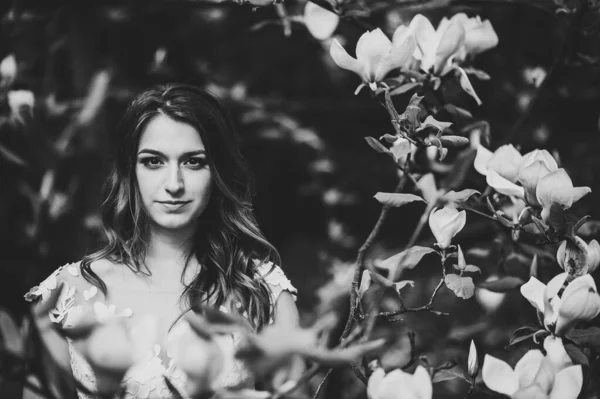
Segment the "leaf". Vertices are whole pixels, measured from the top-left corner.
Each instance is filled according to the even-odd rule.
[[[399,293],[400,293],[400,290],[406,286],[409,285],[412,287],[416,286],[415,285],[415,282],[412,280],[403,280],[396,283],[393,283],[393,286],[395,290]]]
[[[491,79],[490,75],[485,72],[482,70],[470,67],[465,67],[467,68],[463,68],[468,75],[472,75],[476,77],[481,80],[489,80]]]
[[[481,269],[479,267],[472,265],[468,265],[462,270],[465,272],[481,273]]]
[[[423,84],[420,82],[410,82],[402,85],[390,91],[390,95],[394,96],[395,95],[399,95],[407,92],[411,90],[416,87],[420,86]]]
[[[566,214],[561,205],[554,202],[551,206],[547,222],[557,233],[561,234],[566,232],[567,223]]]
[[[454,379],[459,378],[466,379],[462,376],[451,371],[447,370],[440,370],[435,373],[435,374],[432,379],[432,383],[435,383]]]
[[[10,162],[11,162],[17,165],[22,166],[26,165],[26,162],[19,156],[1,144],[0,145],[0,156],[3,157]]]
[[[459,82],[464,91],[468,94],[476,101],[478,105],[482,105],[482,102],[476,93],[465,71],[461,68],[456,66],[455,68],[459,73]]]
[[[504,276],[496,280],[483,282],[478,285],[479,288],[484,288],[489,290],[493,292],[507,292],[518,288],[525,283],[522,279],[512,276]]]
[[[392,154],[391,153],[391,152],[376,139],[372,137],[365,137],[365,139],[371,148],[380,153]]]
[[[467,110],[463,108],[456,106],[452,104],[447,104],[447,105],[443,107],[451,114],[457,116],[470,119],[474,116]]]
[[[421,125],[416,131],[420,131],[430,126],[436,128],[439,132],[443,132],[446,129],[452,125],[452,122],[444,122],[436,120],[433,116],[429,115],[428,115]],[[468,139],[467,142],[468,144]]]
[[[427,173],[418,181],[416,185],[427,202],[430,203],[437,201],[439,194],[437,189],[434,175],[431,173]]]
[[[570,332],[566,337],[572,341],[579,346],[584,347],[589,347],[594,348],[598,350],[600,349],[600,327],[591,327],[584,329],[577,329]]]
[[[454,162],[451,170],[446,178],[440,184],[443,189],[447,190],[451,190],[462,185],[468,174],[473,164],[476,154],[476,150],[472,148],[468,148],[468,149],[461,151],[456,158]]]
[[[447,136],[443,136],[439,137],[439,139],[442,144],[442,145],[458,147],[464,146],[469,144],[469,140],[465,137],[453,135],[445,135]]]
[[[567,353],[571,359],[575,364],[580,364],[589,367],[589,360],[588,358],[579,347],[572,343],[565,343],[564,347]]]
[[[441,200],[449,203],[453,203],[457,207],[462,207],[466,202],[469,198],[476,194],[480,194],[480,192],[476,190],[472,189],[465,189],[458,192],[452,190],[448,192],[443,196],[442,196]]]
[[[400,207],[408,203],[419,201],[420,202],[426,202],[423,198],[413,194],[399,193],[387,193],[379,192],[373,197],[382,204],[387,206]]]
[[[389,277],[399,276],[404,269],[412,269],[419,263],[422,257],[430,253],[438,253],[433,249],[428,247],[414,246],[407,250],[392,256],[380,262],[377,267],[389,270]]]
[[[462,277],[456,274],[447,274],[445,278],[445,282],[447,287],[453,291],[456,295],[458,297],[465,299],[471,298],[474,294],[475,287],[473,281],[471,277]]]
[[[545,330],[539,330],[539,326],[533,325],[527,325],[522,327],[521,327],[514,331],[509,341],[509,346],[514,345],[521,342],[533,337],[535,335],[541,331],[545,333]]]

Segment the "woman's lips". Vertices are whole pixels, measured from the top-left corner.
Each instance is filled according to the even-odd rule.
[[[180,209],[192,201],[158,201],[159,204],[165,209],[171,211]]]

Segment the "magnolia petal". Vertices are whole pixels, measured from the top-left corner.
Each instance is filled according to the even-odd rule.
[[[488,168],[495,170],[498,174],[513,183],[517,182],[517,178],[519,171],[519,167],[522,161],[522,157],[518,150],[516,150],[512,144],[508,144],[499,147],[494,153],[488,165]]]
[[[330,48],[330,54],[335,63],[340,67],[344,69],[349,70],[357,74],[362,77],[363,75],[363,67],[360,62],[356,59],[350,56],[346,51],[341,45],[337,39],[334,39]]]
[[[570,208],[573,202],[573,187],[571,179],[563,168],[560,168],[553,172],[552,172],[540,179],[536,189],[536,197],[543,208],[549,209],[553,203],[559,204],[564,208]]]
[[[374,80],[379,81],[383,80],[388,73],[392,70],[400,67],[408,61],[414,52],[416,45],[415,38],[411,35],[406,37],[403,41],[397,40],[393,43],[390,51],[380,62],[377,66],[375,71]]]
[[[548,336],[544,341],[543,345],[546,352],[546,358],[555,366],[556,370],[561,370],[565,368],[574,365],[570,358],[565,349],[561,338],[554,336]]]
[[[501,176],[494,170],[490,168],[486,179],[487,184],[498,192],[505,195],[511,196],[515,196],[519,198],[524,198],[524,191],[523,187],[517,185],[511,182],[505,178]]]
[[[452,239],[464,226],[466,222],[466,213],[464,210],[459,212],[453,205],[447,205],[440,210],[434,210],[430,215],[429,222],[432,232],[436,238],[438,246],[442,249],[447,248],[450,244]]]
[[[568,367],[560,371],[556,374],[552,390],[550,393],[549,399],[575,399],[578,397],[583,385],[582,365],[576,365],[574,366]]]
[[[538,385],[531,385],[531,386],[521,389],[511,396],[511,399],[548,399],[547,395],[546,395]]]
[[[541,206],[537,200],[536,193],[537,185],[541,178],[542,178],[552,172],[543,161],[536,161],[526,167],[520,167],[517,179],[525,189],[525,198],[530,205],[535,206]]]
[[[519,381],[517,375],[507,363],[490,355],[486,354],[484,360],[482,371],[482,377],[484,382],[488,388],[496,392],[510,396],[514,394],[519,388]]]
[[[475,100],[478,105],[482,105],[482,102],[475,91],[470,81],[466,72],[461,68],[457,66],[453,66],[459,73],[459,82],[463,90],[468,94]]]
[[[588,194],[591,193],[591,188],[586,186],[582,186],[584,187],[574,187],[571,192],[572,197],[573,199],[573,203],[577,202],[578,201],[583,197]]]
[[[435,29],[429,20],[421,14],[417,14],[412,19],[409,27],[414,34],[418,51],[415,51],[415,58],[421,61],[421,67],[424,71],[429,72],[429,69],[434,66],[435,60],[435,55],[438,44],[438,38]]]
[[[308,30],[312,36],[319,40],[324,40],[330,37],[337,28],[339,21],[339,16],[332,12],[310,1],[307,1],[304,11],[304,22]]]
[[[485,20],[476,27],[472,29],[466,29],[465,46],[467,53],[475,55],[497,46],[499,42],[498,37],[494,29],[489,20]]]
[[[600,263],[600,244],[594,239],[589,243],[588,248],[588,255],[587,259],[588,267],[588,273],[593,273]]]
[[[404,397],[408,399],[420,399],[416,391],[416,387],[413,381],[413,376],[399,369],[395,369],[386,375],[386,376],[380,384],[375,399],[396,399],[399,389],[402,389]]]
[[[521,293],[536,309],[542,313],[544,313],[544,293],[546,286],[536,278],[532,276],[527,283],[523,284],[520,288]]]
[[[441,72],[443,66],[447,64],[448,60],[451,59],[464,43],[465,37],[465,31],[461,24],[451,20],[443,31],[442,26],[438,27],[440,37],[440,41],[436,50],[436,57],[435,72],[437,73]]]
[[[377,67],[385,56],[390,52],[392,44],[389,38],[378,28],[372,31],[364,33],[358,41],[356,49],[356,55],[357,59],[364,67],[365,74],[364,79],[367,82],[374,82],[375,72]]]
[[[562,287],[569,273],[561,273],[553,278],[547,285],[544,294],[544,323],[547,328],[551,325],[556,323],[558,318],[558,311],[561,305],[561,298],[558,297],[558,293]]]
[[[493,156],[493,153],[482,145],[478,145],[477,149],[477,153],[474,162],[474,166],[475,170],[486,177],[488,173],[488,165]]]
[[[557,163],[553,156],[546,150],[536,149],[528,153],[523,156],[520,168],[524,168],[532,164],[537,161],[541,161],[551,172],[556,171],[558,167]]]
[[[537,375],[540,368],[544,359],[543,353],[539,350],[529,350],[517,363],[514,371],[518,379],[519,383],[519,387],[526,387],[532,384]]]
[[[587,274],[573,280],[566,288],[561,299],[561,304],[558,311],[558,317],[556,325],[556,334],[566,334],[573,328],[578,321],[586,321],[594,319],[600,312],[600,297],[597,292],[596,286],[591,275]]]
[[[422,366],[418,366],[415,371],[412,377],[413,383],[413,387],[416,392],[419,399],[428,399],[432,398],[433,392],[432,382],[431,377],[428,371]]]
[[[369,399],[378,399],[377,392],[385,376],[385,372],[382,368],[378,368],[370,375],[367,386],[367,394]]]
[[[557,252],[556,258],[559,265],[564,271],[565,269],[564,262],[565,264],[567,241],[563,240],[558,249]]]

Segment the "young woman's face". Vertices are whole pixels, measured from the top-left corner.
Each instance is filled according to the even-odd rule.
[[[153,223],[159,227],[172,230],[193,229],[197,220],[209,203],[211,187],[211,176],[204,145],[197,130],[190,125],[176,121],[164,115],[159,115],[150,121],[141,136],[137,152],[136,173],[137,181],[144,208]]]

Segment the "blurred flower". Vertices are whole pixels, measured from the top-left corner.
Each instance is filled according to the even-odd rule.
[[[548,353],[545,357],[540,350],[529,350],[517,363],[514,370],[506,362],[489,355],[485,356],[482,372],[483,381],[489,389],[516,399],[534,398],[538,399],[576,399],[582,389],[583,381],[581,365],[574,365],[570,362],[565,362],[561,352],[565,352],[560,339],[549,337],[545,341],[544,346]]]
[[[390,148],[396,162],[400,166],[404,166],[409,155],[410,154],[414,154],[417,148],[416,146],[406,139],[402,138],[403,137],[398,137],[397,139]]]
[[[17,71],[17,66],[16,59],[14,54],[8,54],[0,63],[0,86],[8,86],[13,82],[16,77]]]
[[[544,315],[544,327],[550,331],[554,325],[554,334],[563,335],[571,331],[577,322],[590,320],[596,317],[600,312],[600,299],[593,278],[588,274],[576,278],[567,285],[561,297],[557,296],[568,277],[568,273],[561,273],[553,278],[546,286],[534,277],[521,287],[521,294],[540,312]]]
[[[556,161],[548,151],[536,149],[524,155],[518,168],[518,174],[517,179],[524,188],[525,201],[532,206],[541,206],[537,200],[536,193],[537,186],[540,179],[557,170],[558,166]]]
[[[459,212],[454,206],[448,204],[441,209],[436,208],[432,211],[429,217],[429,225],[431,230],[437,241],[437,244],[440,249],[445,250],[450,246],[452,238],[463,228],[466,222],[466,214],[464,210]]]
[[[485,176],[487,184],[501,194],[522,198],[524,194],[523,188],[516,184],[520,165],[522,160],[521,154],[510,144],[500,147],[493,153],[481,145],[477,147],[477,154],[474,163],[475,169],[481,174]]]
[[[456,55],[454,59],[460,61],[464,61],[469,55],[476,55],[497,46],[499,41],[498,37],[494,29],[489,20],[483,20],[483,22],[479,16],[469,18],[463,13],[459,13],[450,18],[462,24],[465,34],[465,38],[463,44]]]
[[[560,168],[542,177],[538,182],[536,190],[536,197],[539,203],[543,208],[541,214],[542,219],[547,220],[550,214],[551,205],[555,204],[560,205],[563,209],[567,209],[584,196],[591,192],[590,187],[574,187],[570,178],[564,169]]]
[[[475,297],[478,303],[484,308],[487,313],[492,313],[496,311],[500,306],[504,300],[506,293],[494,292],[484,288],[477,287],[475,291]],[[498,275],[491,275],[484,281],[488,282],[493,281],[498,279]]]
[[[473,340],[472,339],[470,346],[470,348],[468,356],[468,373],[470,377],[474,379],[477,375],[479,371],[479,367],[477,354],[477,350]]]
[[[529,84],[531,84],[536,87],[540,86],[546,77],[547,73],[544,68],[537,66],[539,67],[526,67],[523,71],[523,77],[525,81]]]
[[[312,36],[319,40],[324,40],[329,38],[333,34],[337,27],[340,19],[338,15],[316,4],[311,1],[307,1],[304,11],[304,22],[308,30]]]
[[[381,82],[390,71],[400,67],[410,59],[415,47],[415,41],[411,34],[408,33],[406,27],[402,25],[396,30],[393,36],[393,40],[391,42],[379,28],[372,31],[365,32],[359,39],[356,46],[356,58],[351,57],[335,38],[330,48],[330,53],[332,58],[339,67],[352,71],[361,77],[363,83],[357,89],[355,93],[358,93],[363,86],[367,85],[374,91],[377,87],[377,83]]]
[[[21,115],[23,110],[31,116],[35,101],[35,98],[33,92],[26,90],[16,90],[8,92],[8,103],[11,110],[12,116],[17,120],[22,123],[23,119]]]
[[[185,390],[190,397],[199,397],[220,387],[223,373],[229,372],[233,366],[235,347],[231,334],[217,335],[210,338],[201,336],[194,331],[187,320],[183,320],[174,326],[168,337],[167,350],[168,355],[173,358],[175,363],[187,376]]]
[[[564,240],[559,247],[557,251],[557,260],[562,269],[566,271],[569,275],[578,276],[588,273],[592,273],[597,268],[600,261],[600,245],[597,240],[592,240],[588,246],[582,238],[574,236],[576,243],[574,243],[569,240]]]
[[[368,399],[431,399],[433,393],[431,377],[427,371],[423,366],[418,366],[412,375],[400,369],[396,369],[386,374],[382,368],[377,368],[371,375],[368,381],[367,388]]]

